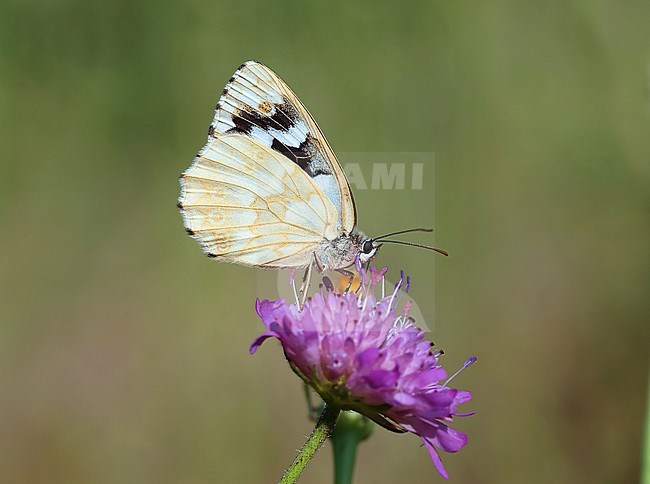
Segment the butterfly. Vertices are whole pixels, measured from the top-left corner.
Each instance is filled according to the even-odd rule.
[[[271,69],[256,61],[248,61],[241,65],[227,83],[216,106],[214,118],[208,130],[208,141],[195,158],[193,164],[180,176],[181,192],[178,204],[188,234],[197,240],[207,255],[218,260],[258,267],[306,269],[305,279],[309,278],[314,267],[320,272],[334,270],[350,275],[346,268],[354,264],[356,259],[363,265],[374,258],[382,244],[387,242],[418,246],[446,253],[436,248],[386,238],[398,234],[432,229],[410,229],[372,238],[365,235],[357,226],[357,212],[350,185],[342,168],[314,119],[294,93]]]

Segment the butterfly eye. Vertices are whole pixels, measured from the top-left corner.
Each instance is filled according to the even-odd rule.
[[[362,252],[365,254],[369,254],[373,251],[374,247],[373,241],[371,240],[366,240],[363,244],[362,248]]]

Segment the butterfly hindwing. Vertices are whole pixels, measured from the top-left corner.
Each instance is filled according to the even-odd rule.
[[[323,239],[336,237],[338,215],[335,207],[313,180],[304,174],[298,166],[276,151],[247,136],[239,134],[230,134],[210,139],[193,164],[181,177],[182,192],[179,203],[187,230],[210,256],[247,265],[273,267],[300,267],[310,264],[314,252]]]
[[[209,131],[210,138],[217,138],[231,134],[237,134],[248,137],[282,155],[309,176],[320,188],[333,204],[338,212],[338,230],[342,233],[349,233],[356,225],[356,215],[353,197],[346,177],[332,150],[310,114],[289,87],[272,71],[260,63],[249,61],[241,66],[227,84],[217,105],[214,119]]]

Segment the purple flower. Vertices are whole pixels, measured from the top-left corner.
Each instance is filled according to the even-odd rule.
[[[391,293],[375,297],[374,292],[384,285],[385,268],[379,273],[372,267],[369,272],[360,270],[361,285],[358,291],[341,294],[333,292],[331,282],[325,277],[326,292],[322,290],[306,301],[301,310],[294,304],[286,304],[284,300],[257,300],[257,312],[268,330],[252,343],[250,350],[253,354],[266,339],[273,337],[279,340],[291,368],[309,385],[317,391],[326,403],[344,410],[355,410],[390,430],[414,433],[422,439],[438,472],[444,477],[448,477],[437,451],[456,452],[468,443],[466,435],[445,425],[457,414],[457,406],[472,399],[469,392],[447,387],[447,372],[438,364],[441,352],[432,350],[433,343],[424,340],[424,334],[408,315],[409,303],[399,315],[396,308],[404,279],[403,275]],[[463,368],[474,362],[476,358],[469,358]],[[410,283],[407,278],[406,292]]]

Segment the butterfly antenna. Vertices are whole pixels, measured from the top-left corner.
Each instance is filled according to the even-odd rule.
[[[446,256],[450,255],[445,251],[441,249],[431,246],[420,244],[402,241],[392,240],[382,240],[381,243],[390,243],[409,246],[416,247],[434,251]]]
[[[379,241],[386,237],[408,233],[415,232],[431,232],[434,230],[431,228],[414,228],[410,229],[402,230],[382,235],[378,237],[376,237],[372,240]]]

